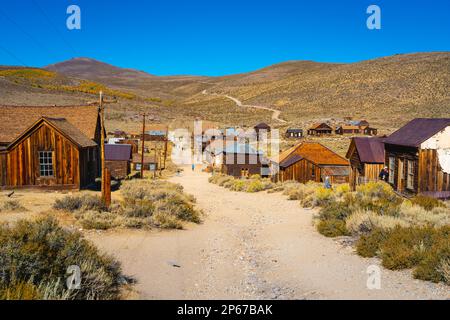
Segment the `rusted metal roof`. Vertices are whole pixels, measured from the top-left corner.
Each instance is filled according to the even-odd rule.
[[[349,167],[345,166],[326,166],[322,168],[322,176],[348,176],[349,174]]]
[[[406,146],[413,147],[418,147],[423,142],[444,129],[448,126],[450,126],[450,118],[416,118],[405,125],[390,135],[385,141],[385,143],[389,144]]]
[[[130,144],[105,144],[105,160],[110,161],[128,161],[131,159],[132,153],[132,149]]]
[[[383,138],[373,137],[354,137],[353,140],[359,156],[361,162],[366,163],[379,163],[383,164],[385,161],[385,154],[384,147]]]

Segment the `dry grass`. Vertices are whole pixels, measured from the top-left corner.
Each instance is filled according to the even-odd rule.
[[[122,197],[121,201],[114,202],[109,209],[105,208],[99,197],[86,194],[71,196],[70,195],[56,201],[54,207],[55,209],[73,213],[79,224],[85,229],[95,229],[104,230],[121,227],[122,228],[149,228],[153,227],[166,228],[174,228],[181,229],[184,222],[189,222],[200,223],[202,213],[195,208],[195,199],[191,196],[183,192],[182,186],[161,180],[152,180],[141,179],[125,181],[122,185],[120,191]]]

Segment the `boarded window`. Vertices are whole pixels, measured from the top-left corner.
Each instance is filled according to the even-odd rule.
[[[395,180],[395,157],[389,157],[389,183],[393,184]]]
[[[42,177],[51,177],[54,175],[53,164],[53,152],[51,151],[39,151],[39,155],[40,175]]]
[[[414,162],[410,160],[408,160],[407,163],[407,188],[411,190],[414,190]]]

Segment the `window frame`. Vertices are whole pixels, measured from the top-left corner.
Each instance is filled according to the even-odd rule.
[[[395,182],[395,168],[396,158],[392,156],[389,156],[388,161],[388,170],[389,174],[388,181],[390,184],[394,184]]]
[[[410,190],[414,190],[414,161],[412,160],[405,160],[407,161],[406,180],[406,188]]]
[[[40,178],[53,178],[55,177],[54,173],[54,163],[53,159],[54,151],[50,150],[40,150],[38,152],[39,174]]]

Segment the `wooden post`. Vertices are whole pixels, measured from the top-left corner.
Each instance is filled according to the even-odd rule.
[[[142,142],[141,159],[141,165],[140,176],[142,180],[144,177],[144,158],[145,140],[145,119],[146,115],[144,112],[143,117],[143,121],[142,138]]]
[[[167,125],[165,139],[164,156],[164,171],[166,168],[166,163],[168,148],[168,136],[169,128]]]
[[[111,176],[110,172],[108,168],[105,168],[105,174],[104,197],[104,203],[107,208],[109,208],[111,204]]]
[[[155,162],[154,171],[153,176],[155,180],[156,178],[156,168],[157,170],[156,166],[158,165],[157,155],[157,151],[156,144],[155,144],[154,148],[155,154],[155,158],[154,156]]]
[[[103,202],[105,199],[105,145],[104,147],[105,141],[104,133],[105,128],[104,123],[104,114],[103,97],[103,93],[104,92],[100,91],[99,96],[99,101],[101,129],[101,156],[100,154],[101,160],[101,195]]]

